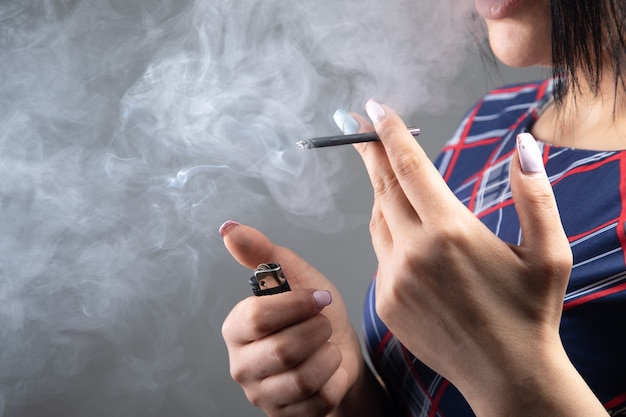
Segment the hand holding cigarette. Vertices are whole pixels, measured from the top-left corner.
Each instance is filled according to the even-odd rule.
[[[475,410],[494,406],[493,398],[507,398],[514,403],[515,388],[495,381],[490,376],[497,374],[503,376],[497,381],[513,381],[522,377],[540,381],[529,362],[547,364],[542,370],[559,375],[559,380],[584,386],[560,344],[559,327],[563,300],[572,264],[572,254],[562,226],[553,193],[536,142],[529,133],[518,136],[517,153],[511,163],[511,187],[524,238],[520,247],[503,242],[457,199],[420,146],[405,129],[405,125],[390,108],[370,100],[365,108],[381,138],[380,143],[355,146],[362,156],[374,189],[374,204],[370,226],[373,244],[379,263],[376,281],[376,307],[382,321],[414,355],[459,388]],[[549,391],[549,386],[537,386],[538,391]]]

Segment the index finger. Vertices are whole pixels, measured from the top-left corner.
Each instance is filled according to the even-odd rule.
[[[409,132],[405,124],[396,113],[387,106],[383,106],[373,100],[369,100],[366,105],[366,110],[371,119],[383,145],[392,168],[405,195],[424,222],[430,216],[441,216],[443,211],[460,204],[438,171],[419,144]]]
[[[222,333],[225,340],[229,343],[243,345],[254,341],[318,314],[329,301],[330,293],[325,291],[305,290],[295,290],[290,292],[258,297],[248,297],[237,304],[226,318],[222,327]],[[327,300],[319,300],[326,295]]]

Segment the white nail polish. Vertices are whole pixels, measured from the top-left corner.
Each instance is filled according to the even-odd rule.
[[[356,134],[359,129],[359,124],[357,120],[347,112],[345,110],[339,109],[334,113],[333,118],[336,124],[339,128],[344,134]]]
[[[376,124],[386,117],[386,113],[382,106],[379,103],[372,99],[370,99],[366,104],[366,111],[371,120]]]
[[[529,133],[522,133],[517,136],[517,147],[522,169],[524,173],[538,173],[544,171],[545,169],[541,152],[537,143],[533,136]]]

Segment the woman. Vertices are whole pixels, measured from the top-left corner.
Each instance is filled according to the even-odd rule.
[[[375,200],[370,228],[379,268],[366,302],[364,321],[369,356],[384,383],[380,383],[365,364],[354,329],[348,321],[341,296],[328,280],[290,250],[274,245],[258,231],[229,221],[219,230],[236,260],[251,268],[269,260],[282,263],[294,291],[269,297],[252,297],[237,304],[226,320],[222,330],[229,350],[232,376],[242,385],[249,399],[271,416],[461,416],[597,416],[626,415],[626,360],[623,354],[626,320],[626,183],[625,86],[621,71],[626,49],[626,2],[619,0],[578,1],[553,0],[476,0],[476,12],[485,19],[493,52],[504,63],[517,66],[546,65],[554,67],[554,81],[513,86],[493,91],[470,111],[434,167],[391,108],[369,101],[365,108],[374,126],[358,115],[344,116],[340,128],[378,131],[382,142],[356,145],[373,183]]]

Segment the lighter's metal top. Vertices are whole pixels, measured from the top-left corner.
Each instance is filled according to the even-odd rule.
[[[259,264],[254,273],[254,276],[250,279],[250,283],[253,288],[254,295],[268,295],[282,292],[289,291],[290,287],[282,270],[280,264],[276,263],[262,263],[264,264]]]

